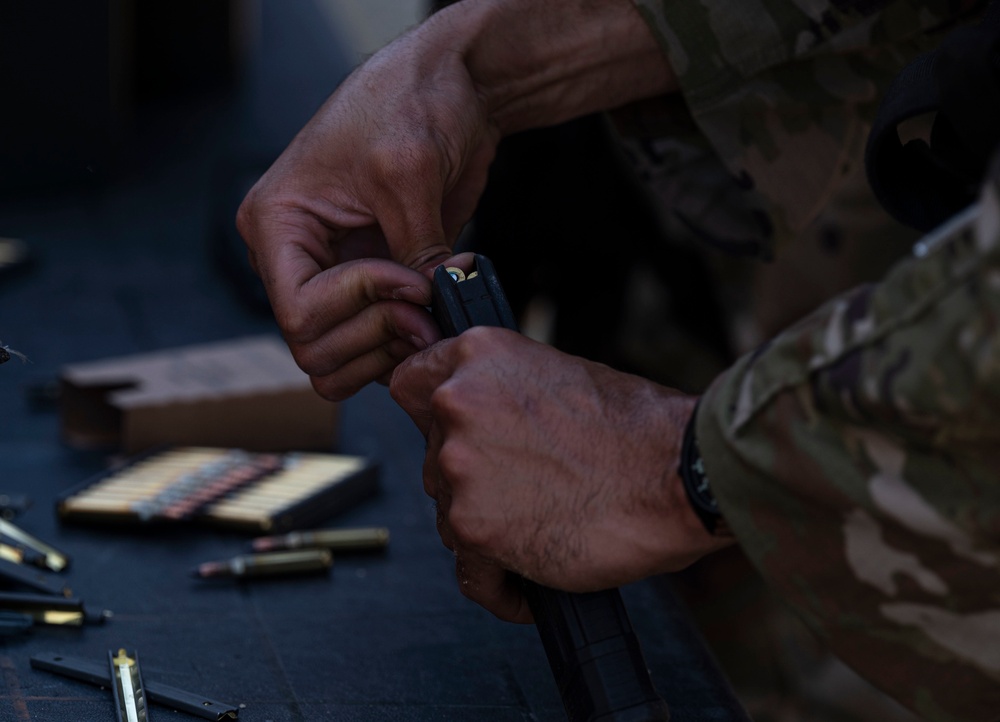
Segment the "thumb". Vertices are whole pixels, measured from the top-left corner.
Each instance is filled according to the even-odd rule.
[[[443,340],[427,349],[406,359],[396,367],[392,374],[389,384],[390,395],[407,414],[426,438],[433,422],[433,413],[431,399],[438,387],[449,379],[454,371],[454,361],[449,351],[452,345],[451,340]]]

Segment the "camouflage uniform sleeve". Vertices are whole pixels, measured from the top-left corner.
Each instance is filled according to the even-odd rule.
[[[757,191],[771,220],[771,243],[779,246],[799,233],[825,205],[842,181],[856,171],[881,91],[913,56],[937,44],[960,4],[941,0],[633,0],[668,56],[693,119],[734,178]]]
[[[832,301],[739,362],[714,382],[703,398],[696,427],[707,472],[727,522],[754,563],[771,585],[839,655],[859,672],[928,720],[994,722],[1000,718],[1000,215],[1000,157],[979,204],[925,240],[879,284],[858,288]]]

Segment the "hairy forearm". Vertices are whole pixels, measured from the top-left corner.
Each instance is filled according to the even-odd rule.
[[[592,112],[618,107],[629,102],[677,90],[676,78],[649,29],[630,0],[556,0],[540,3],[529,0],[483,0],[453,4],[436,14],[415,31],[413,39],[429,52],[455,52],[462,58],[491,119],[503,134],[549,125]]]

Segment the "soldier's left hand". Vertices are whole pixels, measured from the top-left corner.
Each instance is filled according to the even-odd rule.
[[[510,570],[546,586],[575,592],[592,591],[616,586],[657,573],[682,568],[709,552],[732,542],[708,535],[689,506],[677,470],[683,431],[697,398],[561,352],[504,329],[476,327],[407,359],[393,374],[389,390],[428,439],[423,474],[424,490],[437,501],[439,534],[454,552],[461,591],[503,619],[526,622],[532,619]]]

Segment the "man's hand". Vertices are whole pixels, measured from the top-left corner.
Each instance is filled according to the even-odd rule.
[[[561,352],[503,329],[476,327],[408,359],[393,374],[389,390],[428,439],[423,475],[425,491],[437,501],[439,532],[445,545],[454,551],[462,592],[505,620],[530,621],[530,613],[508,569],[546,586],[577,592],[610,588],[657,573],[682,568],[709,552],[732,542],[708,534],[690,508],[677,473],[683,431],[697,399]]]
[[[321,395],[336,400],[350,395],[372,380],[384,380],[400,360],[436,341],[440,335],[422,307],[430,303],[430,269],[448,257],[458,232],[469,219],[485,185],[488,168],[502,134],[553,123],[671,89],[675,82],[659,48],[630,0],[553,0],[541,4],[528,0],[487,0],[451,5],[386,47],[357,69],[330,98],[249,194],[239,211],[238,226],[249,247],[251,261],[264,282],[278,322],[295,357]]]
[[[430,282],[423,273],[450,255],[450,247],[481,193],[499,134],[490,124],[460,55],[422,52],[415,38],[405,37],[382,51],[348,78],[248,195],[239,212],[239,227],[265,285],[280,326],[295,357],[321,395],[336,400],[352,394],[372,380],[385,377],[401,359],[439,339],[439,332],[422,307],[430,302]]]

